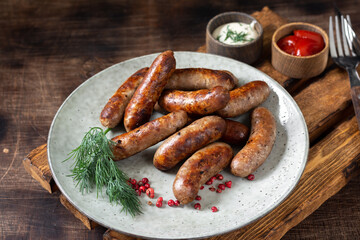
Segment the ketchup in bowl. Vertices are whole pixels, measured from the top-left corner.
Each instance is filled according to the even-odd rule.
[[[296,56],[308,56],[313,55],[320,52],[325,46],[323,38],[320,34],[315,32],[304,30],[293,30],[294,35],[291,35],[284,37],[277,41],[277,45],[278,45],[280,49],[289,54]]]

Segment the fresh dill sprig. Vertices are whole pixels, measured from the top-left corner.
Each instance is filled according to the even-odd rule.
[[[85,135],[81,143],[77,148],[70,152],[69,157],[65,160],[73,159],[75,160],[71,175],[82,193],[87,192],[96,185],[97,195],[101,192],[103,187],[106,186],[106,194],[108,195],[110,202],[122,205],[122,210],[133,216],[142,213],[140,203],[135,191],[127,184],[128,176],[116,166],[113,159],[112,145],[115,143],[105,137],[110,128],[105,131],[98,127],[92,127]]]
[[[244,42],[249,41],[251,40],[247,40],[246,37],[249,34],[245,32],[241,32],[239,33],[230,29],[228,25],[227,27],[227,31],[226,36],[224,41],[225,41],[229,38],[234,42]]]

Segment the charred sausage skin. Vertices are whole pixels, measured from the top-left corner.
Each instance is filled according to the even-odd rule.
[[[188,157],[196,151],[210,143],[215,141],[221,138],[224,133],[226,129],[226,125],[225,120],[217,116],[207,116],[202,118],[195,121],[186,127],[177,132],[164,141],[155,153],[153,161],[154,166],[160,170],[166,170],[170,169],[180,162]]]
[[[145,75],[144,78],[135,92],[125,110],[124,123],[125,129],[128,131],[132,130],[142,125],[147,122],[150,118],[155,104],[158,100],[162,91],[167,83],[169,78],[175,69],[175,59],[172,51],[169,50],[162,53],[156,58]]]
[[[185,68],[183,69],[176,69],[166,85],[165,89],[180,90],[189,90],[210,89],[217,86],[221,86],[228,90],[232,90],[235,86],[237,79],[231,72],[223,70],[215,70],[203,68]]]
[[[164,109],[169,112],[177,110],[183,110],[190,114],[201,115],[205,115],[210,114],[225,107],[230,99],[229,91],[221,86],[217,86],[211,89],[205,89],[193,91],[167,90],[163,92],[159,99],[158,104]]]
[[[199,68],[186,68],[184,69],[175,69],[173,73],[169,79],[165,89],[187,90],[210,89],[216,86],[221,86],[228,90],[232,90],[235,86],[236,78],[228,71]],[[142,68],[131,76],[122,84],[104,107],[100,115],[100,122],[104,127],[113,128],[121,122],[126,107],[133,95],[136,89],[144,78],[146,73],[149,68]]]
[[[135,91],[143,79],[144,75],[145,75],[149,68],[146,67],[139,70],[129,77],[118,89],[113,96],[109,99],[107,103],[104,107],[100,115],[100,121],[103,126],[108,128],[112,128],[118,125],[122,118],[126,107],[133,95]]]
[[[258,167],[262,165],[269,155],[270,154],[276,139],[276,123],[274,118],[271,112],[267,109],[263,107],[258,107],[252,112],[251,117],[251,133],[249,139],[243,149],[242,149],[236,154],[231,163],[231,172],[235,175],[241,177],[245,177],[255,171]]]
[[[149,122],[133,130],[115,137],[111,139],[116,143],[113,148],[114,160],[120,160],[131,156],[161,141],[175,132],[182,128],[188,121],[187,115],[185,111],[180,110],[180,111],[173,112]]]
[[[220,140],[226,143],[236,145],[241,145],[245,144],[249,136],[249,128],[245,125],[239,122],[227,119],[225,119],[226,123],[226,130],[224,134]]]
[[[230,92],[230,99],[226,107],[218,111],[217,110],[218,115],[225,118],[229,118],[238,116],[258,106],[266,100],[269,95],[270,91],[269,87],[266,82],[260,81],[253,81],[231,91]]]
[[[209,145],[199,150],[195,153],[188,159],[185,162],[180,168],[175,178],[173,185],[173,191],[175,198],[181,202],[179,203],[186,204],[192,202],[196,197],[200,187],[209,179],[213,176],[218,173],[227,166],[230,162],[233,156],[233,152],[231,147],[225,143],[217,142]]]

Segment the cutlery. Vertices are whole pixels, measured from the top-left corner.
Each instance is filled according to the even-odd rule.
[[[359,55],[360,57],[360,41],[356,34],[352,28],[351,24],[350,17],[351,16],[347,15],[347,18],[344,18],[343,25],[346,38],[348,45],[352,51],[356,53],[358,57]],[[335,3],[334,4],[334,8],[336,13],[339,18],[341,18],[343,15]]]
[[[360,130],[360,79],[356,69],[359,63],[360,59],[352,50],[349,46],[346,39],[345,27],[345,20],[342,14],[339,21],[338,16],[335,16],[335,23],[333,24],[332,16],[330,16],[329,21],[329,33],[330,53],[333,60],[337,65],[345,69],[348,73],[350,79],[351,91],[352,100],[358,124]],[[350,17],[348,16],[347,20],[350,25]],[[334,32],[333,25],[335,25],[335,34]]]

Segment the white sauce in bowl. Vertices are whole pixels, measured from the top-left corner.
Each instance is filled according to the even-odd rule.
[[[233,45],[242,45],[250,42],[257,38],[259,34],[258,33],[255,29],[255,26],[256,22],[254,21],[249,24],[244,23],[240,22],[233,22],[222,25],[218,27],[213,31],[212,36],[219,41],[226,44]]]

